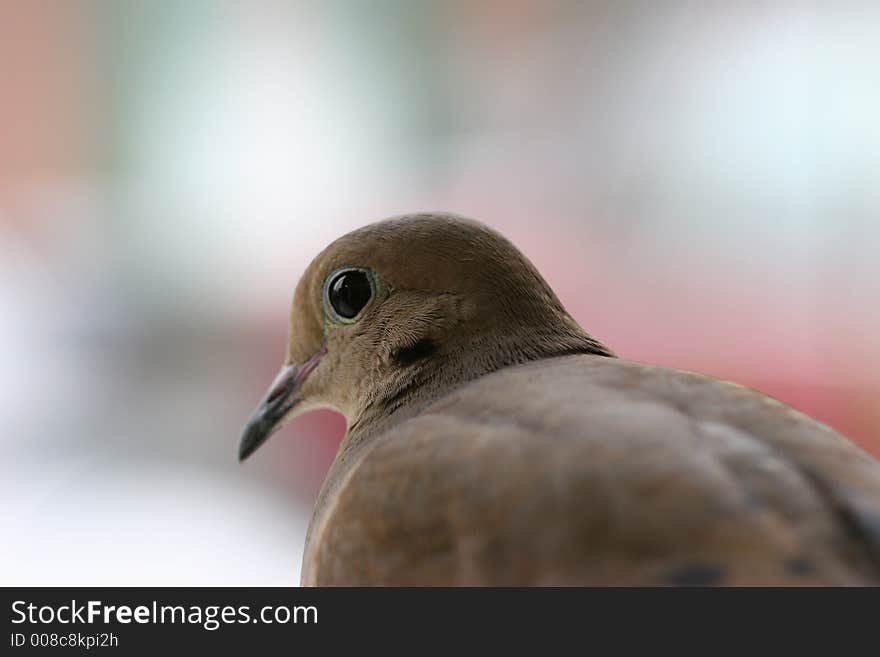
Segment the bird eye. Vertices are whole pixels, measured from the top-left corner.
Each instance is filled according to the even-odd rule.
[[[350,320],[356,317],[367,304],[373,296],[373,285],[366,271],[359,269],[347,269],[330,276],[326,291],[326,298],[335,314],[343,320]]]

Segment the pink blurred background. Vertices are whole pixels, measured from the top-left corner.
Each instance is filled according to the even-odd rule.
[[[327,411],[305,416],[276,436],[243,467],[235,459],[240,428],[282,361],[291,291],[309,259],[334,237],[368,221],[416,210],[443,209],[478,218],[504,232],[537,264],[579,322],[625,357],[731,378],[767,392],[839,429],[874,454],[880,454],[880,39],[880,6],[872,2],[444,2],[17,1],[0,0],[0,413],[3,501],[2,584],[296,584],[310,507],[345,425]]]

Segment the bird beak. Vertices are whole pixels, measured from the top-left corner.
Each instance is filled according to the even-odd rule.
[[[273,382],[265,396],[256,409],[243,430],[239,450],[239,461],[244,461],[277,430],[282,427],[283,421],[301,400],[298,393],[305,380],[327,351],[323,348],[303,363],[296,363],[284,366]]]

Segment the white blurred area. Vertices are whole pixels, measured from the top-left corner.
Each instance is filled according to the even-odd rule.
[[[279,434],[242,467],[235,460],[238,432],[281,362],[292,287],[311,257],[335,237],[368,221],[409,211],[443,209],[476,217],[505,232],[538,265],[578,321],[624,356],[730,377],[766,390],[840,428],[874,453],[880,453],[880,221],[880,5],[873,2],[482,2],[333,2],[5,2],[0,9],[0,212],[0,488],[3,504],[0,582],[5,585],[292,585],[298,583],[302,545],[312,502],[344,424],[326,413],[304,418]]]

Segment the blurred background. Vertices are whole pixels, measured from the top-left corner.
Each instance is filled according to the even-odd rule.
[[[880,455],[880,5],[875,2],[544,1],[540,0],[417,2],[402,0],[296,2],[0,0],[0,482],[2,513],[0,576],[4,585],[297,585],[303,540],[314,497],[344,429],[344,420],[328,411],[304,416],[273,438],[243,467],[235,461],[240,429],[282,362],[292,290],[309,260],[331,239],[370,220],[417,210],[448,210],[478,218],[507,234],[533,260],[580,323],[624,357],[709,373],[755,386],[828,423]]]

